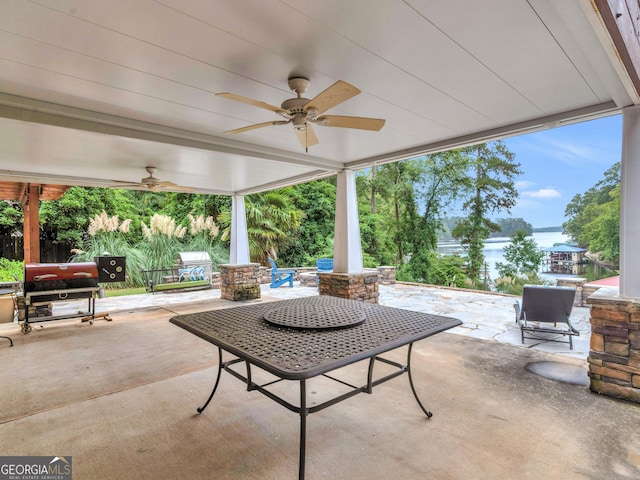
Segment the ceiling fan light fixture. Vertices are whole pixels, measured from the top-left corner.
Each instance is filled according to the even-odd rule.
[[[302,113],[296,113],[292,120],[293,125],[295,129],[301,130],[305,130],[307,125],[307,116]]]
[[[291,123],[301,145],[308,151],[308,147],[319,143],[311,124],[323,126],[378,131],[383,127],[385,120],[379,119],[362,117],[331,115],[322,115],[328,110],[361,93],[359,89],[341,80],[338,81],[310,100],[301,96],[309,86],[309,79],[303,77],[293,76],[288,79],[289,88],[296,93],[297,97],[285,100],[280,107],[231,93],[216,93],[221,97],[251,105],[274,112],[287,120],[283,121],[264,122],[230,130],[224,133],[233,134],[242,133],[269,126],[282,125]]]

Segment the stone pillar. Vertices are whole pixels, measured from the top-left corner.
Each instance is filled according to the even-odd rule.
[[[318,273],[320,279],[319,290],[319,295],[324,295],[364,301],[370,303],[378,303],[378,271],[368,271],[359,273]]]
[[[586,278],[572,278],[569,277],[565,278],[560,278],[556,281],[557,286],[562,286],[574,288],[576,291],[573,304],[575,306],[580,306],[584,305],[584,301],[586,297],[583,294],[583,287],[586,281]]]
[[[386,285],[391,285],[396,283],[396,266],[378,266],[377,269],[379,276],[379,280],[381,284]]]
[[[234,301],[257,299],[261,297],[261,293],[259,281],[259,269],[260,265],[256,263],[243,264],[245,265],[229,264],[225,264],[219,265],[221,280],[221,298]]]
[[[588,360],[589,365],[590,389],[594,392],[634,402],[640,403],[640,299],[623,297],[618,294],[618,289],[606,287],[598,290],[587,299],[587,303],[591,305],[591,328],[590,351]]]

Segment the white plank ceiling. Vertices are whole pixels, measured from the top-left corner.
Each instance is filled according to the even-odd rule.
[[[457,146],[619,112],[622,107],[640,103],[589,0],[0,0],[0,180],[101,186],[141,180],[147,166],[157,167],[156,177],[206,193],[243,194],[330,175],[344,168],[357,168]],[[308,77],[312,83],[304,96],[310,99],[340,79],[358,87],[362,93],[330,110],[328,114],[383,118],[387,122],[380,132],[315,126],[319,144],[304,152],[290,125],[271,126],[235,135],[223,132],[257,123],[282,119],[273,112],[215,96],[219,92],[231,92],[277,106],[293,96],[286,83],[291,75]]]

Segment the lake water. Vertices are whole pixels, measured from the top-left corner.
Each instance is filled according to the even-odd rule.
[[[485,241],[483,253],[488,267],[488,274],[490,279],[494,280],[498,277],[498,273],[495,267],[496,262],[506,263],[504,256],[504,247],[510,243],[510,237],[496,237]],[[536,232],[531,236],[526,238],[532,238],[536,243],[539,249],[550,247],[559,244],[569,242],[569,237],[560,232]],[[580,277],[585,277],[590,281],[615,275],[615,273],[605,269],[598,268],[592,264],[588,264],[585,272],[580,274]],[[463,255],[466,253],[459,243],[438,244],[437,252],[443,254],[452,254],[457,253]],[[577,275],[566,275],[541,273],[540,277],[555,279],[563,277],[574,277]]]

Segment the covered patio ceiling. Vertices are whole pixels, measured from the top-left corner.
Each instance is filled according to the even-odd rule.
[[[628,26],[633,33],[634,2],[620,2],[622,15],[611,11],[606,1],[568,0],[275,0],[36,0],[22,1],[2,0],[0,23],[0,180],[61,185],[118,186],[120,182],[140,182],[147,166],[157,167],[156,177],[202,193],[245,194],[331,175],[344,169],[355,169],[478,142],[618,113],[624,107],[639,104],[637,74],[627,50],[635,48],[609,32]],[[283,118],[268,110],[214,95],[227,91],[277,106],[293,95],[286,80],[293,75],[311,79],[305,97],[312,98],[341,79],[363,92],[331,109],[328,114],[381,118],[387,121],[380,131],[314,126],[319,142],[305,153],[290,125],[270,126],[235,135],[223,132]]]

